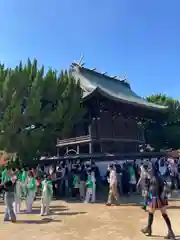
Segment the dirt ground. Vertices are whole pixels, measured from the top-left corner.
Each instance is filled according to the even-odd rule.
[[[35,202],[33,213],[28,215],[23,213],[18,215],[17,219],[17,223],[3,223],[3,217],[4,207],[3,203],[0,203],[0,239],[15,240],[19,240],[23,239],[28,240],[36,239],[41,240],[91,240],[109,240],[109,238],[116,240],[125,240],[132,239],[130,240],[157,239],[163,239],[166,233],[166,226],[159,212],[156,213],[155,220],[153,226],[153,232],[154,236],[150,238],[142,235],[139,230],[147,223],[147,213],[141,210],[139,205],[128,201],[124,199],[120,206],[107,207],[103,203],[95,204],[73,203],[68,203],[64,201],[52,201],[52,215],[47,218],[40,217],[39,212],[39,201]],[[179,215],[180,203],[179,201],[170,202],[168,213],[172,221],[173,227],[178,239],[180,239],[180,219]]]

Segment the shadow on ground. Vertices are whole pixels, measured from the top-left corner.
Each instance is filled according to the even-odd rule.
[[[165,236],[159,235],[153,235],[153,233],[151,237],[154,238],[166,239],[165,238]],[[175,238],[176,236],[176,240],[180,240],[180,235],[176,235]]]
[[[87,212],[52,212],[51,215],[55,215],[64,216],[69,216],[78,215],[87,214]]]
[[[180,209],[180,206],[168,206],[168,210],[169,209],[173,210]]]
[[[61,205],[51,205],[50,208],[53,209],[67,209],[68,207],[69,206]],[[37,206],[33,206],[33,209],[38,209],[41,207]]]
[[[142,206],[142,204],[140,202],[142,201],[142,197],[138,195],[133,195],[128,197],[120,197],[120,200],[117,202],[113,202],[113,204],[121,206]],[[65,202],[70,203],[83,203],[82,201],[75,199],[71,198],[69,199],[64,199]],[[105,205],[107,201],[107,199],[105,199],[101,198],[101,199],[96,200],[95,204],[103,204]]]
[[[55,215],[56,212],[62,212],[67,211],[70,209],[66,207],[60,207],[56,206],[54,207],[50,207],[50,215]],[[28,213],[21,211],[20,215],[21,214],[26,214],[30,215],[35,214],[40,214],[40,207],[33,207],[33,209],[31,213]]]
[[[54,211],[52,211],[51,210],[50,215],[55,216],[70,216],[82,214],[86,214],[88,212],[65,212],[69,209],[60,210],[58,209]],[[34,210],[30,213],[26,213],[22,212],[19,214],[17,215],[24,215],[22,214],[27,215],[40,215],[40,210]],[[0,215],[4,215],[4,212],[0,212]]]
[[[17,220],[15,224],[37,224],[41,225],[42,224],[46,224],[54,222],[61,222],[61,220],[54,220],[50,218],[43,218],[45,219],[37,220]]]
[[[85,214],[88,212],[66,212],[70,209],[66,208],[68,209],[60,209],[56,208],[58,209],[54,209],[50,211],[50,215],[57,216],[71,216],[81,214]],[[36,214],[38,215],[40,214],[40,210],[36,209],[37,210],[34,210],[30,213],[24,213],[30,215]]]

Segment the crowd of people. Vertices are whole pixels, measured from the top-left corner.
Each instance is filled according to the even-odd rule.
[[[52,186],[51,177],[46,174],[44,174],[41,184],[36,176],[36,172],[31,170],[27,171],[24,169],[11,169],[5,168],[1,175],[1,192],[3,195],[5,206],[5,210],[4,221],[9,221],[16,222],[16,214],[20,213],[22,200],[25,200],[26,208],[25,212],[31,213],[32,209],[33,201],[35,200],[37,191],[40,186],[42,187],[41,194],[41,215],[49,214],[49,205],[52,198],[53,193]]]
[[[70,170],[68,165],[62,164],[61,166],[48,168],[43,166],[37,166],[36,168],[32,169],[25,168],[21,169],[9,169],[6,167],[1,173],[1,181],[0,190],[2,195],[4,199],[5,207],[5,212],[4,221],[9,221],[16,222],[16,216],[21,210],[21,202],[25,199],[26,207],[25,212],[30,213],[32,212],[33,203],[36,198],[39,193],[41,197],[41,206],[40,215],[49,215],[50,211],[49,210],[50,203],[53,197],[57,198],[62,196],[64,192],[67,197],[70,196],[85,202],[86,203],[90,202],[95,202],[96,198],[96,177],[95,179],[96,168],[91,165],[91,167],[87,165],[74,164]]]
[[[86,203],[96,201],[96,195],[97,191],[101,191],[103,186],[108,186],[109,188],[108,200],[106,205],[111,206],[114,199],[119,203],[120,196],[125,195],[129,196],[132,193],[137,192],[141,192],[144,200],[144,205],[142,206],[145,211],[149,205],[149,215],[148,226],[141,231],[146,234],[151,235],[152,231],[151,227],[155,210],[160,209],[168,227],[168,232],[167,239],[173,239],[174,235],[172,230],[170,221],[166,212],[167,198],[168,194],[174,189],[178,189],[180,186],[180,166],[177,160],[171,159],[158,159],[152,163],[153,162],[142,161],[137,163],[136,161],[131,162],[125,161],[123,163],[117,162],[108,166],[106,175],[103,177],[101,171],[94,162],[86,163],[67,164],[62,163],[57,166],[38,166],[33,169],[24,168],[22,169],[11,169],[5,168],[1,173],[1,183],[0,188],[2,193],[4,193],[5,210],[4,221],[16,221],[16,215],[21,211],[21,202],[25,199],[26,207],[26,212],[31,213],[34,200],[35,200],[38,193],[41,197],[41,207],[40,212],[41,216],[50,214],[50,204],[53,197],[72,197]]]

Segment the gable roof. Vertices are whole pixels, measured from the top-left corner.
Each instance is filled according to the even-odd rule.
[[[91,97],[92,96],[98,92],[102,94],[104,96],[110,99],[134,105],[141,107],[148,108],[154,110],[165,110],[169,107],[159,105],[152,103],[151,103],[146,100],[142,98],[134,92],[132,90],[129,84],[126,82],[117,78],[111,77],[108,76],[87,68],[85,68],[77,64],[73,63],[71,67],[70,72],[75,79],[80,81],[80,85],[83,91],[83,98],[84,100]]]

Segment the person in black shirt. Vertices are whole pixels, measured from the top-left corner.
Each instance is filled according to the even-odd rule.
[[[14,199],[15,195],[14,197],[15,186],[16,182],[14,177],[14,180],[8,180],[4,182],[2,186],[5,192],[4,199],[5,206],[5,210],[4,221],[8,221],[11,220],[12,222],[16,222],[16,217],[13,206]],[[6,174],[10,176],[11,174],[9,170]]]
[[[130,176],[127,163],[126,162],[123,166],[122,175],[122,190],[124,195],[129,196],[130,188],[130,182],[129,184],[130,180]]]
[[[155,211],[158,209],[160,210],[168,228],[168,233],[165,239],[170,239],[175,240],[175,236],[172,229],[170,220],[168,216],[166,211],[166,207],[168,204],[167,198],[166,195],[166,188],[165,184],[163,180],[158,172],[157,168],[154,166],[153,166],[151,175],[149,191],[149,196],[150,202],[149,207],[148,226],[141,230],[141,232],[150,236],[152,235],[152,227],[154,215]]]

